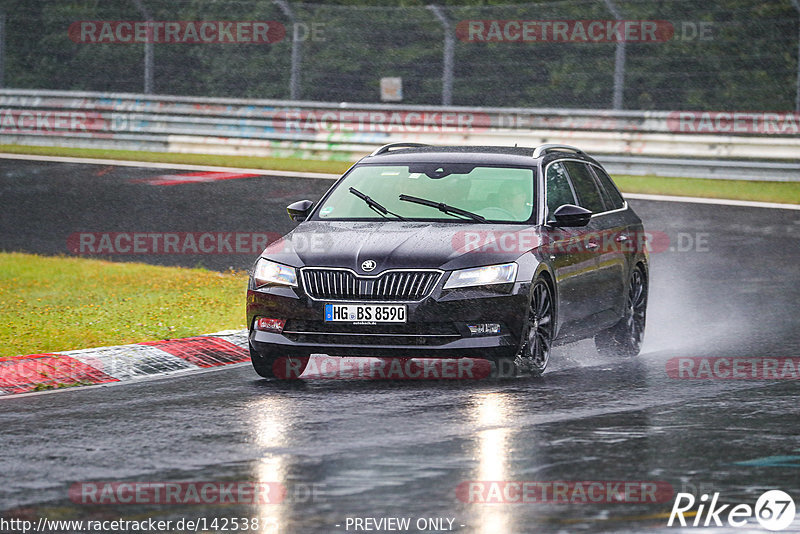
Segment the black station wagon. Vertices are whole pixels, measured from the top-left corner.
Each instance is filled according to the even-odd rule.
[[[247,296],[250,353],[255,370],[263,377],[287,377],[277,364],[288,361],[296,377],[303,371],[310,355],[447,358],[481,358],[538,375],[545,371],[553,345],[593,337],[599,353],[632,356],[640,352],[645,324],[648,283],[648,258],[642,223],[599,163],[575,147],[551,144],[535,147],[438,147],[397,142],[382,147],[356,163],[315,203],[304,199],[287,207],[289,216],[300,225],[264,250],[252,269]]]

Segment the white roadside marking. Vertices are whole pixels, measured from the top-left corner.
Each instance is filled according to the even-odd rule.
[[[179,378],[223,371],[234,368],[245,367],[252,367],[250,361],[235,363],[226,365],[207,368],[194,368],[138,377],[134,380],[117,381],[98,384],[81,385],[80,387],[57,388],[11,394],[0,392],[0,396],[4,396],[4,401],[24,397],[45,395],[64,392],[75,391],[81,391],[92,389],[106,388],[157,381],[167,379]],[[258,380],[260,377],[253,372],[252,380]]]
[[[628,199],[647,200],[673,202],[692,203],[749,207],[777,209],[800,210],[800,205],[755,201],[691,197],[641,194],[627,193],[623,192],[623,196]]]
[[[249,363],[248,344],[248,334],[246,330],[229,330],[214,334],[133,344],[37,354],[0,360],[0,396],[7,398],[58,391],[68,391],[85,387],[102,386],[134,382],[168,376],[173,376]],[[38,391],[44,385],[44,391]]]
[[[280,171],[231,167],[184,164],[130,161],[120,160],[88,158],[0,153],[0,159],[10,159],[38,161],[104,165],[162,169],[172,169],[219,172],[248,173],[270,176],[327,179],[333,180],[338,179],[341,175],[335,174],[291,171]],[[778,209],[800,210],[800,205],[766,202],[677,196],[623,193],[624,197],[631,199],[673,202],[694,203]]]
[[[175,357],[153,346],[139,345],[126,345],[69,351],[64,351],[60,353],[78,360],[93,368],[121,381],[126,381],[145,376],[198,368],[185,360]]]
[[[7,159],[67,163],[90,164],[147,168],[189,170],[219,172],[230,172],[239,174],[246,173],[273,176],[324,179],[337,179],[341,176],[337,174],[306,172],[255,169],[236,167],[214,166],[189,164],[167,163],[133,161],[106,159],[72,157],[33,155],[0,153],[0,158]]]

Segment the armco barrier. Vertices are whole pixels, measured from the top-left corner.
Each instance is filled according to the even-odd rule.
[[[385,143],[405,141],[435,144],[510,145],[533,146],[551,141],[576,145],[602,158],[608,154],[611,172],[645,173],[655,169],[658,174],[761,179],[800,180],[800,115],[792,113],[727,113],[447,107],[253,100],[54,91],[1,89],[0,94],[0,144],[14,144],[237,155],[293,157],[352,161]]]

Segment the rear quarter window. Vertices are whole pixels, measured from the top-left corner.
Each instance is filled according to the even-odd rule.
[[[602,169],[593,165],[591,168],[596,176],[601,187],[601,192],[609,210],[622,209],[625,203],[624,199],[614,183],[606,172]]]
[[[595,213],[600,213],[606,211],[599,189],[592,172],[585,163],[573,161],[567,161],[563,163],[567,170],[578,197],[579,205]]]

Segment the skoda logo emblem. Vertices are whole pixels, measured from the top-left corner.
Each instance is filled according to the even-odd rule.
[[[367,260],[363,262],[362,262],[361,266],[362,270],[366,272],[370,272],[374,270],[375,269],[377,264],[374,260]]]

